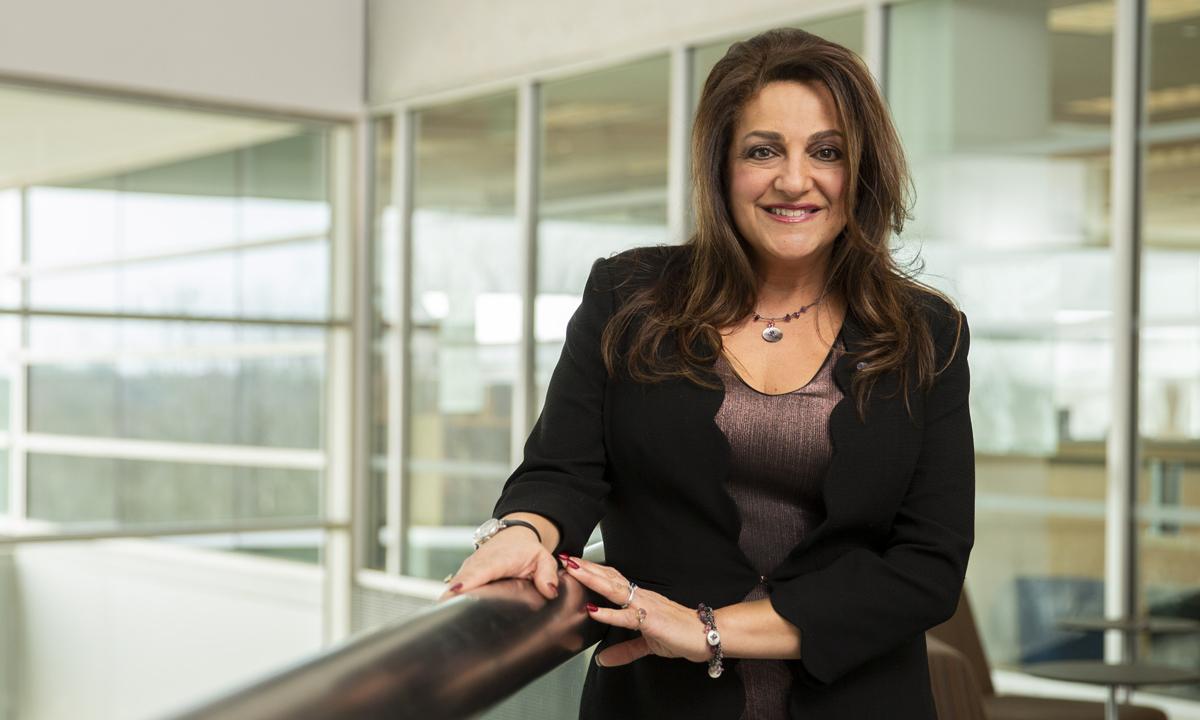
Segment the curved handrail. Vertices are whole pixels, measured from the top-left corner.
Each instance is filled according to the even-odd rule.
[[[500,580],[427,609],[410,618],[351,639],[308,660],[202,706],[176,716],[173,720],[329,720],[335,718],[383,717],[446,720],[470,717],[506,698],[601,639],[605,626],[592,621],[582,606],[596,597],[573,577],[562,574],[557,598],[547,601],[527,579]]]

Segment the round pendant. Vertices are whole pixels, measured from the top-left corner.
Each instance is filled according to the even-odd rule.
[[[721,675],[723,671],[723,667],[716,665],[710,665],[708,669],[708,674],[711,678],[716,679]]]
[[[772,325],[765,328],[762,332],[762,336],[765,341],[771,343],[779,342],[783,338],[783,333],[777,326]]]

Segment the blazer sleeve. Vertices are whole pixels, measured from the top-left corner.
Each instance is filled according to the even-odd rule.
[[[588,538],[602,516],[609,485],[605,476],[606,454],[604,439],[604,404],[607,376],[600,349],[601,334],[614,309],[613,286],[609,277],[609,260],[601,259],[594,263],[585,286],[581,303],[567,325],[564,346],[549,383],[543,408],[524,447],[523,460],[507,480],[492,513],[497,518],[518,511],[537,513],[551,520],[560,530],[560,542],[554,551],[580,555]]]
[[[769,597],[774,610],[801,630],[801,678],[817,686],[831,683],[860,665],[887,652],[950,617],[956,608],[973,539],[974,517],[974,446],[969,409],[968,328],[964,315],[958,349],[951,363],[938,375],[926,396],[924,429],[916,467],[883,549],[859,548],[848,551],[823,568],[775,584]],[[940,369],[955,339],[956,322],[946,322],[936,338]]]

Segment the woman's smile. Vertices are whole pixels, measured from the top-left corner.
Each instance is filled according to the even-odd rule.
[[[795,209],[785,206],[774,206],[763,208],[772,219],[781,223],[790,224],[807,222],[813,220],[821,209],[815,206],[807,205]]]

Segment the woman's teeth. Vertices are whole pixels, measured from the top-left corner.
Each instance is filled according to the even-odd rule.
[[[807,214],[818,211],[815,209],[805,209],[795,210],[780,208],[768,208],[768,211],[774,214],[789,217],[803,217]]]

